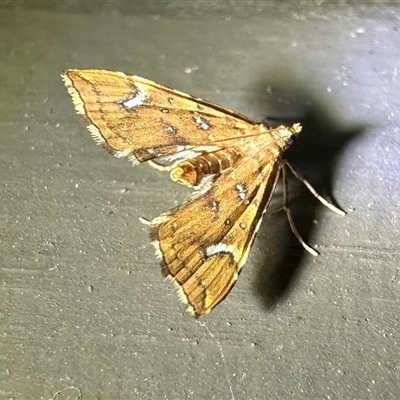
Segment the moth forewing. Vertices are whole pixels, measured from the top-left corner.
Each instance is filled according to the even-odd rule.
[[[119,72],[100,70],[75,70],[64,71],[62,77],[78,113],[83,115],[94,138],[111,152],[119,157],[128,156],[135,164],[178,153],[201,146],[215,146],[219,143],[246,136],[253,136],[259,134],[257,125],[245,117],[224,108],[136,76],[132,76]]]

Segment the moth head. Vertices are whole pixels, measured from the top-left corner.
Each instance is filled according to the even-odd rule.
[[[298,134],[300,131],[301,133],[302,128],[300,124],[298,123],[294,124],[293,123],[292,127],[288,128],[288,129],[294,136]]]
[[[287,139],[286,142],[285,149],[286,149],[292,145],[295,141],[298,134],[302,129],[301,125],[298,123],[297,123],[292,126],[286,129],[288,130],[290,134]]]

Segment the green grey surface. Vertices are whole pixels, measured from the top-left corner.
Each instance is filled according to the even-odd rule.
[[[81,2],[18,2],[4,2],[0,8],[0,228],[1,251],[0,256],[0,399],[399,399],[399,323],[400,287],[399,214],[400,194],[399,83],[400,37],[397,6],[389,4],[344,6],[340,3],[304,2],[291,7],[290,2],[131,2]],[[208,316],[197,321],[186,314],[172,286],[162,279],[146,229],[137,219],[142,216],[152,218],[184,200],[191,191],[170,182],[167,174],[111,157],[95,144],[75,111],[59,75],[65,68],[106,68],[136,74],[223,105],[259,120],[268,117],[302,120],[305,128],[289,155],[322,193],[328,191],[349,214],[343,218],[322,207],[293,180],[292,184],[293,209],[299,230],[321,254],[318,258],[303,252],[292,237],[283,213],[265,218],[248,261],[233,292]],[[272,209],[280,205],[279,188]]]

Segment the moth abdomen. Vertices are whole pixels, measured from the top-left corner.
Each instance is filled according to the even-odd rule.
[[[176,182],[188,186],[198,186],[204,177],[221,173],[231,168],[242,155],[234,149],[223,149],[208,153],[205,153],[193,158],[185,160],[176,165],[171,171],[171,179]]]

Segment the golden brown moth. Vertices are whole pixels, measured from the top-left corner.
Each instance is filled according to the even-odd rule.
[[[83,116],[94,139],[117,157],[127,156],[135,164],[157,159],[174,161],[171,169],[171,178],[177,182],[197,189],[186,202],[168,211],[149,222],[151,240],[161,261],[163,274],[174,283],[182,300],[191,314],[198,316],[209,313],[232,289],[245,262],[264,213],[269,204],[281,172],[287,164],[295,175],[326,205],[338,213],[345,214],[321,198],[295,169],[281,158],[282,153],[301,129],[299,123],[289,127],[268,128],[226,108],[160,85],[149,80],[112,71],[87,69],[83,70],[66,70],[62,76],[77,112]],[[294,226],[290,211],[287,206],[286,183],[284,178],[284,210],[288,217],[291,228],[302,245],[313,254],[318,254],[305,244]]]

